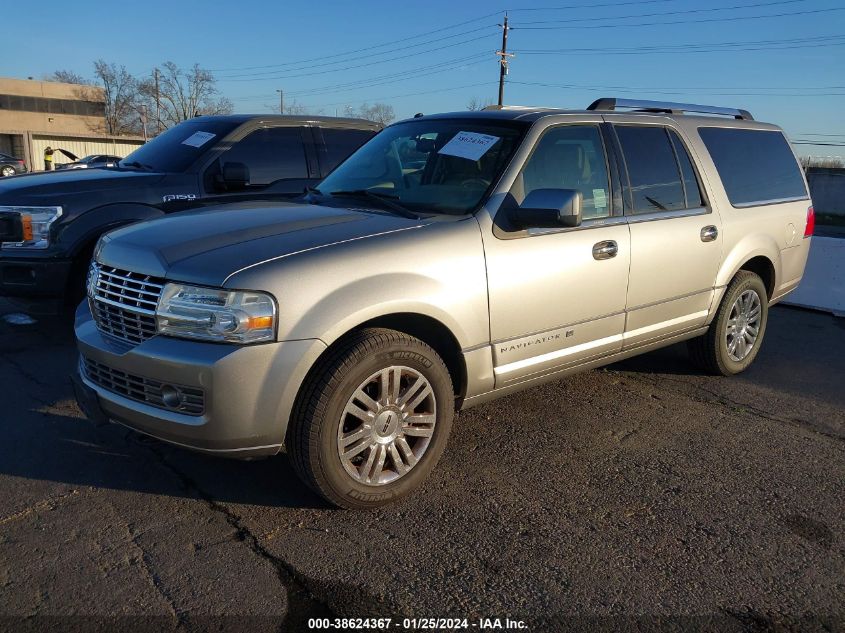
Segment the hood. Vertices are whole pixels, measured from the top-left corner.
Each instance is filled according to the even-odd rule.
[[[64,206],[69,208],[65,215],[73,212],[73,199],[77,196],[86,196],[85,210],[94,206],[91,202],[101,197],[105,202],[113,200],[115,191],[130,188],[144,188],[159,182],[165,175],[160,173],[131,170],[107,169],[64,169],[50,172],[34,172],[0,180],[0,205]]]
[[[426,222],[368,211],[291,203],[267,202],[254,202],[217,206],[193,212],[181,213],[119,229],[106,235],[101,242],[96,258],[103,264],[148,275],[208,286],[222,286],[227,277],[246,267],[266,261],[355,239],[423,226]]]

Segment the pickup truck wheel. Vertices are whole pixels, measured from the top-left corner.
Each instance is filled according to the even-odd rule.
[[[447,441],[454,413],[454,394],[450,375],[443,361],[431,347],[418,339],[397,331],[373,328],[355,332],[339,344],[311,375],[300,396],[288,429],[287,449],[296,472],[315,491],[333,504],[350,509],[370,509],[395,501],[419,487],[438,461]]]
[[[763,340],[767,323],[768,311],[767,291],[761,278],[753,272],[742,270],[737,274],[727,288],[717,313],[706,334],[688,342],[688,346],[693,361],[703,369],[715,375],[730,376],[744,371],[755,359]]]

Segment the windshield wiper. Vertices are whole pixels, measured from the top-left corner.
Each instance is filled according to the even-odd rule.
[[[370,190],[362,189],[357,190],[341,191],[335,191],[329,192],[332,197],[338,196],[342,197],[363,198],[374,200],[380,202],[384,206],[394,211],[401,216],[411,219],[419,219],[421,217],[406,207],[398,203],[399,196],[391,194],[374,192]]]
[[[152,166],[138,162],[139,161],[133,161],[131,162],[121,162],[118,164],[122,167],[135,167],[143,169],[152,171],[154,169]]]

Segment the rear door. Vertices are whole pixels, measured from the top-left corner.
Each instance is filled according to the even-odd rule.
[[[631,248],[631,265],[627,294],[624,348],[631,347],[702,326],[706,321],[722,256],[721,220],[706,201],[700,177],[685,142],[677,130],[662,122],[646,123],[636,119],[628,124],[614,120],[613,126],[620,149],[624,170],[626,214],[630,228]]]

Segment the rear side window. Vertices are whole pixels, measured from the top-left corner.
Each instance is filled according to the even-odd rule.
[[[629,178],[629,191],[633,204],[633,213],[638,214],[680,210],[686,208],[686,203],[679,165],[666,128],[655,126],[616,126],[616,132],[622,147]]]
[[[220,163],[235,162],[244,164],[249,168],[250,185],[266,185],[281,179],[307,179],[308,175],[301,127],[275,127],[258,129],[236,143],[220,157]]]
[[[376,133],[370,130],[360,130],[336,128],[321,128],[324,145],[320,149],[319,156],[322,174],[326,175],[368,140]]]
[[[788,200],[804,199],[808,197],[799,166],[783,134],[777,131],[707,127],[699,128],[699,133],[713,160],[728,197],[733,206],[748,206]]]

